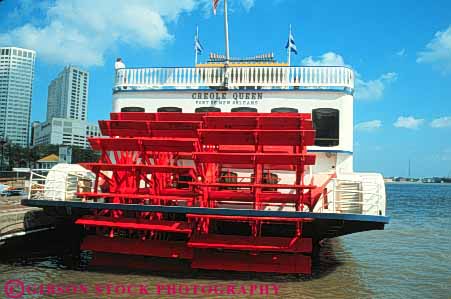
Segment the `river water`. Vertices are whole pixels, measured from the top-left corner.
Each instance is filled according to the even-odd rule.
[[[304,276],[240,273],[217,271],[191,271],[184,273],[158,272],[129,270],[116,270],[87,266],[91,256],[84,253],[79,261],[67,253],[68,242],[53,236],[40,236],[26,242],[20,242],[12,249],[0,249],[0,298],[47,298],[52,296],[38,294],[38,286],[63,286],[67,288],[53,296],[59,298],[330,298],[451,298],[451,185],[441,184],[387,184],[387,214],[392,218],[385,230],[365,232],[329,240],[322,250],[319,264],[315,265],[313,276]],[[223,290],[227,287],[233,287],[231,292],[222,294],[211,291],[218,287]],[[179,288],[169,295],[169,286],[186,287],[190,289]],[[17,293],[23,286],[25,294]]]

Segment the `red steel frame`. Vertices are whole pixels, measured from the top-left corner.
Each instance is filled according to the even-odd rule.
[[[125,204],[193,206],[209,208],[216,208],[229,204],[259,210],[276,205],[291,204],[296,211],[312,211],[321,196],[326,194],[325,186],[315,186],[304,183],[304,173],[306,166],[315,164],[315,156],[306,152],[306,146],[313,145],[315,136],[310,114],[276,113],[127,113],[111,113],[111,120],[100,121],[100,127],[105,138],[90,138],[92,149],[101,151],[100,162],[81,164],[97,175],[91,192],[79,192],[78,196],[86,200]],[[82,242],[82,249],[100,252],[185,259],[190,260],[192,268],[289,273],[311,273],[312,238],[303,237],[302,224],[310,219],[187,214],[181,215],[157,212],[135,212],[115,210],[94,210],[92,215],[82,217],[75,222],[85,226],[93,232]],[[261,227],[282,223],[295,225],[295,233],[290,237],[266,236]],[[232,223],[242,223],[250,228],[250,235],[232,234],[220,234],[214,230],[219,222]],[[288,170],[293,172],[295,178],[293,184],[281,184],[267,179],[271,177],[270,171]],[[253,175],[248,182],[225,182],[232,177],[229,170],[253,170]],[[286,189],[293,190],[290,194],[279,192]]]

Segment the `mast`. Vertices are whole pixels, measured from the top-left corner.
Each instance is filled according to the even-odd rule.
[[[226,67],[228,65],[230,61],[229,48],[229,44],[228,25],[228,19],[227,4],[227,0],[224,0],[224,20],[225,38],[225,54],[226,58],[225,63]]]
[[[291,44],[290,46],[291,38],[291,25],[290,23],[289,30],[289,35],[288,40],[289,46],[287,48],[287,54],[288,58],[287,61],[289,67],[291,63]]]
[[[198,26],[196,26],[196,29],[195,44],[194,48],[195,52],[195,62],[194,66],[196,67],[198,60],[198,50],[197,46],[198,40]]]
[[[224,20],[225,40],[225,54],[224,73],[224,88],[228,90],[229,72],[228,66],[230,61],[229,49],[229,45],[228,24],[228,15],[227,4],[227,0],[224,0]]]

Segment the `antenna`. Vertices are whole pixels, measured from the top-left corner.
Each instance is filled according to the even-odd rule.
[[[408,163],[408,178],[412,177],[411,176],[411,161],[409,158]]]

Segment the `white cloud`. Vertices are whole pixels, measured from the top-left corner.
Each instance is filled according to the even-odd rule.
[[[6,33],[0,34],[0,44],[15,44],[25,47],[35,49],[38,53],[39,57],[48,62],[60,64],[78,64],[83,66],[102,65],[105,52],[119,42],[150,48],[157,48],[174,38],[168,31],[166,23],[175,20],[180,13],[191,10],[195,5],[193,0],[167,1],[146,1],[142,0],[128,1],[112,1],[102,0],[96,1],[94,9],[92,2],[87,0],[57,0],[54,4],[48,7],[46,11],[47,24],[40,26],[29,23],[14,29]]]
[[[246,9],[244,10],[249,10],[254,6],[255,2],[254,0],[241,0],[241,2],[243,6]]]
[[[356,70],[355,73],[355,98],[359,100],[363,100],[378,99],[382,97],[385,89],[388,84],[397,80],[397,73],[393,72],[390,72],[383,74],[376,79],[366,81],[362,77]],[[350,66],[346,64],[342,56],[336,53],[332,52],[328,52],[316,58],[312,56],[304,58],[301,63],[308,66]]]
[[[311,66],[346,66],[344,62],[344,60],[342,56],[333,52],[327,52],[320,56],[316,59],[311,56],[304,58],[301,63],[304,65]]]
[[[373,121],[362,122],[355,125],[354,129],[357,131],[364,131],[369,132],[373,131],[382,127],[382,121],[380,120],[371,120]]]
[[[451,116],[445,116],[447,117],[443,117],[435,119],[430,123],[430,126],[434,128],[440,128],[451,127]]]
[[[51,0],[42,0],[38,1],[32,0],[18,0],[16,6],[7,16],[9,24],[15,25],[20,22],[25,16],[29,19],[33,19],[33,14],[40,14],[44,11],[47,10],[50,4]],[[35,21],[34,19],[30,21]]]
[[[372,80],[367,80],[369,81],[362,80],[359,74],[356,75],[355,84],[355,90],[356,88],[355,97],[356,99],[365,100],[378,99],[382,98],[385,89],[388,84],[397,80],[397,73],[393,72],[382,74],[379,78]]]
[[[405,56],[406,52],[406,51],[404,48],[402,49],[397,52],[396,53],[397,56]]]
[[[399,128],[416,129],[424,123],[424,119],[417,119],[411,116],[406,117],[400,116],[394,124],[395,127]]]
[[[228,3],[228,9],[229,13],[234,12],[237,8],[241,8],[247,11],[254,7],[256,0],[229,0]],[[205,17],[207,17],[207,18],[213,14],[212,7],[212,0],[196,0],[197,3],[203,12]],[[218,5],[217,12],[218,16],[223,14],[223,4],[222,0],[221,0]]]
[[[417,63],[428,63],[433,65],[437,68],[441,70],[444,74],[451,73],[451,25],[444,31],[439,31],[435,33],[434,37],[426,46],[426,50],[418,53]]]
[[[16,45],[36,50],[39,58],[49,63],[62,64],[76,64],[86,67],[103,65],[106,52],[120,44],[127,44],[145,48],[158,49],[174,39],[168,28],[168,24],[176,21],[181,14],[192,11],[203,4],[208,5],[206,0],[199,1],[193,0],[132,0],[128,1],[110,0],[96,0],[94,4],[88,0],[58,0],[41,2],[37,1],[23,0],[18,4],[27,8],[20,16],[15,10],[8,16],[15,21],[19,16],[27,21],[7,32],[0,33],[0,45]],[[254,0],[235,0],[247,10],[254,6]],[[38,20],[31,20],[30,16],[31,12],[39,10],[44,17]],[[207,2],[211,10],[211,0]]]

